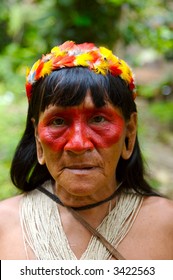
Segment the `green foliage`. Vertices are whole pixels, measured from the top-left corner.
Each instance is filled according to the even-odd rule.
[[[170,126],[171,130],[173,130],[173,124],[172,126],[173,120],[173,101],[166,102],[160,101],[159,102],[155,102],[150,105],[150,109],[153,114],[158,118],[158,122],[161,122],[163,124],[168,124],[166,125]]]
[[[1,133],[0,142],[0,193],[0,199],[10,196],[17,193],[17,191],[10,182],[10,177],[9,173],[11,161],[14,153],[15,148],[23,131],[25,119],[26,112],[26,108],[25,104],[22,100],[17,103],[12,103],[13,99],[12,93],[8,93],[3,99],[1,96],[0,105],[0,129]]]
[[[0,88],[4,86],[4,90],[9,90],[18,94],[22,90],[21,85],[24,85],[24,80],[26,65],[31,65],[40,54],[47,52],[53,46],[66,40],[73,40],[77,42],[92,41],[99,44],[104,44],[111,48],[120,42],[124,46],[134,43],[138,43],[147,48],[153,48],[167,57],[172,57],[173,41],[173,6],[171,1],[161,0],[130,0],[126,1],[122,0],[58,0],[60,1],[52,0],[27,1],[17,0],[2,0],[0,3],[0,26],[1,30],[0,47]]]
[[[57,1],[56,6],[56,13],[58,10],[58,20],[55,25],[55,29],[60,33],[57,34],[63,41],[71,39],[77,42],[92,41],[96,43],[100,43],[111,46],[120,38],[119,29],[117,22],[119,22],[121,15],[121,6],[115,2],[111,4],[111,1],[96,1],[90,0],[86,1],[73,0],[69,1]],[[61,28],[59,28],[59,23],[61,23]]]

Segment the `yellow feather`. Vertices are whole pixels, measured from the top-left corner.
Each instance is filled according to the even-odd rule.
[[[93,69],[95,73],[105,75],[107,74],[108,66],[108,65],[107,61],[100,61],[98,62],[93,65]]]
[[[117,57],[114,55],[113,55],[112,51],[104,47],[100,47],[99,49],[101,54],[103,57],[104,58],[108,59],[107,60],[112,62],[113,64],[118,63],[118,57]]]
[[[58,46],[54,46],[56,47],[52,48],[51,53],[53,53],[55,57],[62,56],[65,54],[65,51],[61,51],[59,47]]]
[[[79,55],[76,57],[74,64],[75,62],[75,65],[79,65],[80,67],[80,65],[86,67],[88,67],[91,62],[92,56],[92,55],[88,53],[84,53]]]
[[[41,60],[39,60],[41,59],[37,60],[34,64],[31,69],[31,72],[34,72],[36,69],[37,71],[37,69],[39,65]]]
[[[26,69],[26,78],[28,76],[30,72],[30,68],[28,66]]]
[[[49,75],[52,71],[52,60],[45,62],[40,74],[40,77],[44,77],[45,75]]]
[[[99,49],[102,56],[109,60],[112,56],[112,51],[111,51],[104,47],[100,47]]]
[[[121,75],[120,75],[122,79],[126,80],[129,84],[130,81],[132,76],[132,72],[128,65],[124,62],[126,61],[120,60],[120,65],[119,67],[122,71]]]

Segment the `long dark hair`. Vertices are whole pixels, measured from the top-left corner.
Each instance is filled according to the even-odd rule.
[[[53,180],[46,166],[47,165],[40,165],[37,159],[35,138],[34,133],[34,127],[31,119],[34,118],[37,126],[38,123],[40,112],[43,112],[49,105],[74,106],[82,103],[88,90],[90,90],[93,101],[96,107],[102,107],[108,100],[112,104],[120,109],[126,121],[130,119],[131,114],[136,111],[136,105],[133,99],[132,93],[127,86],[126,82],[119,77],[115,77],[109,74],[105,76],[94,73],[87,68],[81,67],[75,67],[71,68],[66,68],[53,72],[49,75],[35,83],[33,87],[32,96],[29,105],[25,131],[17,148],[11,166],[11,178],[14,185],[23,191],[29,191],[36,188],[38,185],[42,184],[47,180]],[[137,192],[147,195],[154,195],[155,193],[146,181],[144,177],[144,170],[143,161],[137,136],[133,152],[129,160],[120,159],[116,171],[116,177],[119,182],[123,182],[122,188],[133,189]]]

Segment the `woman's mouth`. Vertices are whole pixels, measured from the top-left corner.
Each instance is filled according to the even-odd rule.
[[[96,168],[96,166],[92,165],[81,164],[79,165],[71,165],[64,168],[69,171],[70,172],[71,172],[75,174],[86,174],[90,172],[95,170]]]

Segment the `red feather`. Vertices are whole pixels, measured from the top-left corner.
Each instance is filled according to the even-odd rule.
[[[67,51],[73,49],[73,48],[75,45],[76,44],[72,41],[67,41],[58,47],[61,49],[59,50],[63,51]]]
[[[33,79],[38,80],[40,78],[40,74],[43,68],[44,64],[44,63],[45,62],[41,61],[37,69],[36,68],[35,78]]]
[[[26,83],[25,88],[26,88],[26,92],[28,100],[29,101],[30,101],[32,93],[32,85],[30,83]]]
[[[65,56],[59,56],[55,58],[54,57],[53,63],[53,67],[54,69],[57,68],[58,65],[61,69],[61,67],[66,67],[64,66],[69,67],[73,67],[74,65],[75,56],[71,56],[67,55]]]
[[[109,66],[109,70],[113,76],[114,75],[117,76],[121,74],[122,72],[122,70],[118,68],[119,67],[115,64],[113,64]]]

